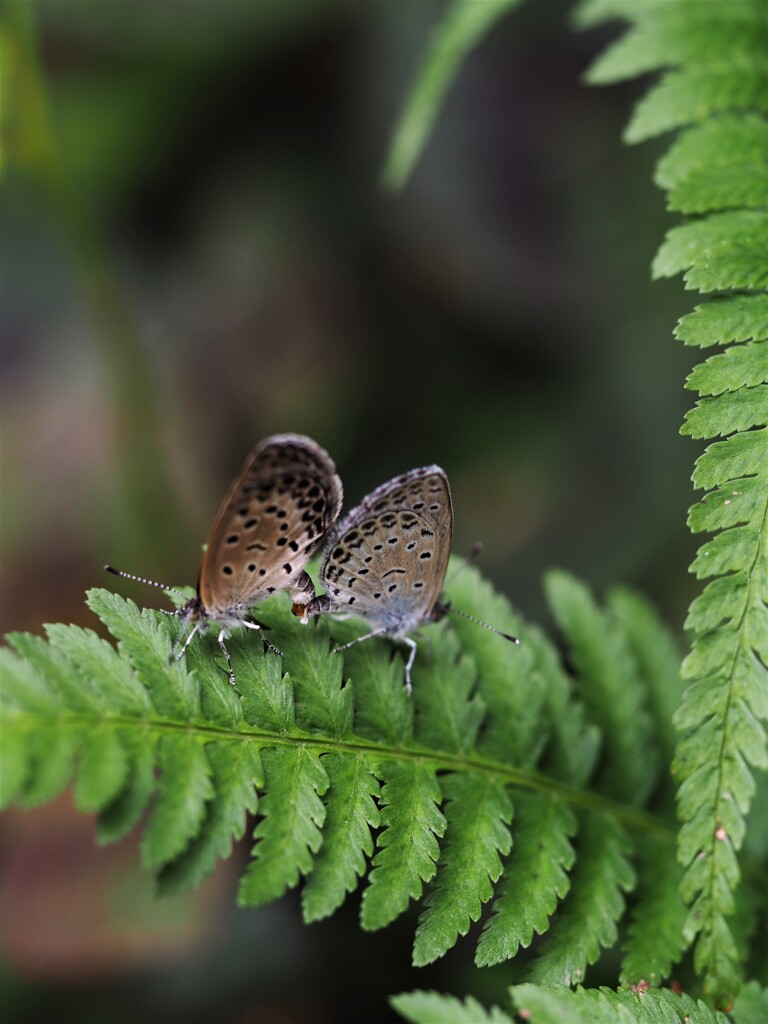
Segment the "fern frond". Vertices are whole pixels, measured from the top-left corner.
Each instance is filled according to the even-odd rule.
[[[512,817],[512,803],[503,785],[496,780],[477,774],[452,774],[443,780],[442,787],[446,803],[445,813],[448,839],[442,852],[434,885],[427,896],[416,932],[413,960],[417,967],[434,961],[454,945],[458,937],[467,933],[471,923],[478,920],[482,907],[493,896],[493,885],[502,873],[501,855],[509,854],[511,838],[508,826]]]
[[[446,621],[424,631],[414,671],[413,697],[403,687],[403,660],[386,641],[355,645],[342,657],[332,652],[331,631],[337,641],[354,635],[355,623],[298,623],[283,595],[259,608],[286,657],[267,654],[251,635],[235,635],[227,642],[237,674],[237,690],[229,685],[214,635],[202,635],[181,662],[168,661],[181,629],[177,619],[138,608],[107,591],[91,591],[88,601],[117,640],[117,646],[79,627],[48,626],[48,639],[17,634],[0,653],[3,799],[25,805],[43,802],[72,784],[79,807],[97,813],[101,841],[122,837],[147,815],[141,849],[144,863],[156,872],[161,892],[175,892],[201,882],[255,821],[253,855],[240,882],[239,903],[258,907],[304,880],[303,909],[307,922],[329,915],[362,883],[361,918],[366,929],[384,927],[416,900],[422,902],[413,955],[416,963],[429,963],[452,947],[488,905],[491,910],[477,949],[478,964],[500,963],[542,935],[536,971],[540,977],[579,978],[601,949],[614,943],[633,875],[630,861],[651,833],[671,857],[670,824],[642,810],[639,799],[611,800],[605,793],[637,794],[637,780],[626,789],[607,782],[604,773],[631,770],[623,761],[598,763],[599,730],[544,633],[520,619],[474,570],[466,569],[451,587],[457,605],[523,637],[518,648],[466,621],[455,631]],[[613,664],[615,687],[640,691],[622,707],[636,708],[665,685],[671,648],[659,624],[646,616],[632,622],[632,598],[620,616],[600,609],[577,582],[562,576],[560,584],[588,623],[610,618],[611,628],[602,635],[581,623],[570,631],[595,665]],[[653,925],[669,930],[670,915],[651,901],[645,917],[637,907],[633,963],[648,976],[670,969],[672,938],[653,951],[642,937]]]
[[[529,1020],[537,1024],[652,1024],[729,1024],[724,1015],[685,995],[677,995],[666,989],[643,988],[637,991],[622,988],[615,992],[605,988],[587,990],[580,987],[573,992],[561,986],[519,984],[509,990],[513,1009],[509,1015],[497,1007],[486,1009],[474,999],[461,1000],[434,992],[417,991],[392,997],[390,1002],[405,1020],[417,1024],[512,1024],[513,1020]],[[758,1017],[736,1018],[735,1024],[757,1024]]]
[[[515,986],[510,991],[513,1003],[521,1015],[540,1024],[601,1024],[697,1024],[727,1024],[726,1016],[685,995],[677,995],[667,989],[645,989],[635,992],[628,989],[620,989],[615,992],[605,988],[587,990],[580,987],[572,992],[559,987],[549,987],[524,984]]]
[[[700,548],[691,570],[701,579],[712,578],[691,606],[686,626],[694,632],[693,646],[681,669],[688,686],[675,722],[683,734],[674,764],[679,781],[679,858],[684,870],[681,891],[689,909],[685,930],[688,941],[696,940],[695,964],[704,976],[705,990],[725,1006],[740,987],[743,955],[731,924],[740,872],[738,858],[754,788],[751,768],[768,768],[765,726],[768,715],[768,324],[768,177],[764,171],[768,148],[768,77],[765,72],[768,20],[764,4],[752,0],[695,4],[674,0],[662,4],[627,2],[584,4],[581,20],[592,23],[613,14],[628,19],[631,28],[595,63],[592,81],[610,81],[660,69],[663,75],[637,106],[625,136],[635,142],[675,128],[684,128],[658,166],[656,180],[669,194],[669,209],[700,216],[670,230],[653,263],[655,277],[683,274],[687,288],[720,293],[681,320],[676,333],[688,346],[732,345],[694,369],[686,385],[702,397],[687,417],[681,432],[700,439],[718,438],[697,462],[693,485],[709,492],[689,513],[691,530],[716,534]]]
[[[179,856],[163,866],[158,876],[159,891],[165,895],[198,886],[214,869],[218,861],[229,856],[234,841],[241,839],[245,833],[248,814],[255,814],[258,806],[257,788],[264,788],[264,772],[258,750],[249,742],[227,743],[214,741],[206,745],[205,751],[210,767],[211,796],[199,832]]]
[[[677,742],[677,733],[673,724],[673,717],[681,701],[682,686],[679,674],[681,655],[677,644],[660,620],[654,608],[637,592],[625,587],[616,587],[608,595],[608,611],[621,628],[642,683],[642,688],[651,720],[653,734],[661,756],[661,783],[668,788],[671,782],[671,766]]]
[[[313,855],[320,849],[326,810],[321,798],[328,787],[328,778],[318,756],[306,747],[268,749],[261,754],[264,765],[266,794],[261,802],[262,818],[254,833],[256,843],[253,850],[254,858],[247,867],[238,891],[238,901],[241,906],[257,907],[276,899],[298,883],[300,875],[308,875],[313,865]]]
[[[679,962],[686,948],[683,929],[687,911],[680,895],[681,868],[669,855],[668,845],[654,836],[647,836],[637,856],[637,881],[624,948],[625,954],[620,973],[620,983],[631,985],[643,982],[655,987],[670,976],[673,966]]]
[[[478,3],[474,0],[453,0],[442,21],[434,30],[428,51],[418,71],[395,128],[382,174],[384,186],[398,190],[404,185],[423,150],[445,96],[462,62],[492,25],[521,0],[495,0],[489,3]]]
[[[169,863],[184,851],[201,830],[207,803],[214,794],[207,751],[197,737],[188,733],[180,732],[162,736],[160,743],[159,769],[165,782],[155,801],[153,813],[144,832],[142,847],[143,860],[148,867],[157,868]]]
[[[450,626],[464,649],[471,652],[477,675],[478,692],[487,711],[484,728],[478,740],[478,749],[485,756],[529,767],[536,763],[547,741],[549,729],[545,717],[546,687],[531,678],[536,671],[537,652],[542,648],[535,641],[535,630],[517,616],[504,597],[494,592],[490,584],[477,573],[462,571],[448,584],[447,591],[454,606],[520,638],[521,644],[513,649],[498,637],[462,617],[451,618]],[[571,738],[577,740],[578,724]]]
[[[326,798],[326,818],[323,830],[323,843],[302,894],[304,919],[309,923],[331,915],[341,904],[348,893],[353,891],[367,870],[366,858],[370,858],[373,852],[372,829],[378,828],[381,819],[377,801],[381,793],[380,785],[364,756],[327,753],[321,760],[329,780],[329,792],[333,797],[332,801]]]
[[[709,347],[713,345],[728,345],[734,342],[743,342],[753,339],[764,340],[768,335],[768,294],[758,294],[714,297],[679,321],[675,330],[675,336],[689,346]],[[729,352],[738,352],[741,348],[733,348]]]
[[[474,998],[469,997],[464,1000],[434,992],[417,991],[391,997],[390,1002],[394,1009],[407,1021],[417,1024],[513,1024],[513,1018],[495,1006],[487,1010]]]
[[[439,809],[441,794],[434,766],[422,763],[404,764],[393,762],[382,766],[386,781],[382,791],[381,821],[385,827],[380,835],[368,885],[363,894],[361,921],[364,928],[371,930],[383,927],[405,910],[410,899],[419,899],[424,883],[433,877],[440,852],[438,839],[445,831],[446,821]]]
[[[514,958],[520,947],[528,948],[535,934],[545,934],[549,925],[549,919],[570,888],[571,882],[568,873],[576,856],[571,840],[577,829],[576,817],[564,801],[556,797],[543,794],[519,794],[516,800],[515,844],[513,853],[477,947],[476,962],[478,966],[489,966]]]
[[[576,984],[584,978],[586,967],[596,961],[602,949],[612,946],[617,936],[617,924],[625,907],[624,894],[634,886],[635,875],[628,858],[631,846],[624,828],[614,821],[601,821],[596,815],[581,815],[576,844],[578,856],[571,876],[570,890],[561,907],[550,938],[529,971],[530,980],[540,983]]]
[[[744,985],[737,998],[730,1014],[734,1024],[761,1024],[768,1016],[768,988],[761,988],[758,982],[754,981]]]
[[[552,572],[546,576],[546,589],[555,617],[568,639],[577,673],[578,686],[592,717],[603,734],[603,757],[606,769],[605,783],[611,796],[618,799],[641,803],[653,787],[658,769],[658,753],[637,667],[624,633],[610,617],[596,606],[585,587],[564,573]],[[635,681],[629,686],[624,682],[629,678]]]

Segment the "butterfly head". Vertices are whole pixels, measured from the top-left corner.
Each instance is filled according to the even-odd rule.
[[[179,618],[186,623],[196,622],[207,617],[201,598],[198,595],[189,599],[173,613]]]
[[[441,601],[436,604],[432,612],[431,621],[436,622],[442,621],[452,610],[450,602],[446,601]]]

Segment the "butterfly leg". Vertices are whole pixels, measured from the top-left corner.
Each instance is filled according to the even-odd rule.
[[[184,655],[196,633],[200,630],[201,626],[199,621],[191,630],[177,654],[171,654],[171,660],[180,660]]]
[[[218,636],[218,643],[224,655],[227,664],[229,681],[233,687],[236,686],[236,678],[232,666],[230,657],[224,642],[226,635],[226,631],[223,627]]]
[[[270,642],[265,636],[264,631],[266,627],[252,619],[244,619],[240,621],[245,628],[256,630],[261,632],[262,638],[265,648],[282,657],[283,652],[272,644]]]
[[[308,618],[308,609],[317,601],[313,582],[307,572],[303,571],[297,579],[292,588],[292,613],[297,617],[306,625]]]
[[[410,674],[415,658],[417,650],[417,644],[411,637],[405,637],[404,642],[411,648],[410,653],[405,666],[405,679],[407,692],[410,698],[412,691],[411,678]]]

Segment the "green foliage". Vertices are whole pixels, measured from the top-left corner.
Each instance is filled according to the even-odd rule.
[[[678,128],[682,130],[658,165],[656,180],[668,193],[669,210],[697,216],[670,230],[653,264],[655,277],[683,273],[686,287],[715,295],[680,322],[676,334],[687,345],[731,347],[694,368],[686,384],[702,397],[686,417],[682,432],[696,439],[720,438],[698,460],[692,482],[708,492],[689,512],[691,530],[715,535],[704,542],[691,568],[698,578],[711,580],[691,605],[686,624],[694,640],[681,672],[687,686],[675,723],[682,734],[673,766],[679,781],[681,893],[689,909],[683,932],[687,941],[696,940],[695,961],[707,993],[726,1006],[740,987],[744,951],[733,916],[741,873],[738,856],[755,787],[751,768],[768,769],[765,723],[768,718],[768,394],[768,230],[766,158],[768,154],[768,78],[764,72],[768,25],[765,5],[755,0],[693,4],[680,0],[640,3],[629,0],[592,0],[581,5],[579,18],[584,25],[619,15],[631,22],[628,30],[599,57],[588,74],[592,82],[608,83],[659,69],[663,74],[637,106],[625,136],[632,143]]]
[[[478,965],[501,963],[544,936],[529,973],[539,981],[578,981],[603,950],[617,945],[619,927],[628,921],[624,973],[628,980],[666,977],[682,951],[679,905],[668,877],[672,863],[671,778],[657,774],[662,747],[650,725],[669,673],[672,642],[641,597],[624,591],[600,609],[583,585],[562,573],[551,575],[547,587],[578,670],[578,695],[550,639],[516,615],[473,569],[465,569],[449,588],[456,607],[514,630],[523,641],[519,648],[463,619],[430,627],[420,642],[411,699],[404,688],[402,661],[387,640],[353,646],[342,658],[330,653],[332,643],[353,636],[357,625],[320,620],[303,627],[292,615],[284,594],[258,609],[283,657],[264,652],[258,638],[237,631],[229,642],[238,684],[230,687],[213,633],[195,639],[182,662],[169,659],[180,630],[178,619],[138,607],[105,590],[90,591],[88,603],[117,641],[116,647],[87,628],[46,626],[47,639],[17,633],[0,653],[2,668],[3,800],[28,805],[50,799],[70,784],[79,808],[97,814],[101,841],[117,840],[146,817],[141,848],[144,865],[155,872],[162,893],[197,885],[245,834],[249,815],[256,815],[252,856],[239,883],[239,903],[252,908],[278,898],[304,878],[303,911],[308,923],[331,914],[362,883],[361,922],[365,929],[383,928],[416,901],[422,903],[412,957],[418,966],[445,955],[490,906],[477,949]],[[645,886],[627,918],[625,901],[638,872],[641,882],[656,872],[661,883]],[[607,734],[632,728],[623,752]]]
[[[728,1007],[735,1024],[756,1024],[768,1016],[768,993],[756,982],[742,983],[760,880],[742,883],[744,852],[765,857],[767,835],[754,807],[755,769],[768,769],[764,722],[768,719],[768,200],[768,80],[764,67],[768,22],[762,0],[585,0],[576,17],[585,27],[619,16],[630,26],[595,62],[587,78],[602,85],[659,70],[660,78],[637,105],[624,136],[631,143],[680,130],[656,168],[670,211],[690,218],[670,230],[653,264],[656,278],[684,274],[685,286],[710,295],[677,325],[676,336],[688,346],[723,347],[691,372],[686,385],[700,395],[681,432],[712,443],[697,462],[693,482],[707,493],[689,512],[691,530],[708,534],[691,568],[707,584],[691,606],[686,624],[694,639],[679,681],[677,648],[645,601],[627,590],[615,590],[601,607],[583,585],[562,573],[550,573],[545,585],[572,675],[543,631],[525,622],[471,570],[451,585],[455,605],[523,638],[515,649],[464,620],[427,629],[416,661],[413,699],[405,694],[401,661],[381,639],[329,656],[330,643],[354,636],[354,623],[299,625],[279,598],[261,608],[285,657],[265,654],[251,635],[231,639],[239,688],[230,687],[211,636],[195,641],[183,662],[169,661],[178,623],[102,590],[88,600],[118,646],[76,626],[47,626],[47,639],[17,634],[0,654],[0,802],[30,807],[52,799],[69,786],[79,809],[96,814],[102,842],[120,839],[145,819],[141,856],[165,893],[198,885],[244,836],[255,814],[253,855],[239,885],[242,906],[261,906],[303,881],[303,913],[307,923],[330,915],[360,886],[362,927],[381,928],[420,900],[413,959],[418,966],[442,956],[485,914],[475,954],[478,967],[517,960],[528,982],[512,988],[510,1011],[435,993],[416,992],[392,998],[394,1009],[413,1022],[585,1021],[721,1024],[723,1015],[691,997],[660,988],[695,942],[693,989]],[[439,27],[396,129],[383,178],[390,187],[401,187],[419,157],[456,70],[474,45],[516,0],[454,0]],[[571,988],[607,950],[621,957],[619,990]],[[672,856],[674,788],[670,762],[678,785],[678,856]],[[49,160],[47,143],[29,136],[30,162]]]
[[[685,995],[677,995],[666,989],[642,989],[635,991],[624,988],[614,992],[605,988],[587,990],[579,988],[572,992],[560,987],[539,987],[524,983],[511,989],[512,1002],[520,1012],[527,1011],[528,1019],[539,1024],[560,1024],[564,1021],[576,1024],[667,1024],[727,1024],[723,1015]]]
[[[441,23],[435,28],[428,52],[420,67],[395,128],[382,175],[382,181],[389,189],[398,189],[403,187],[422,153],[439,112],[440,107],[461,63],[493,24],[522,0],[492,0],[488,2],[473,0],[453,0]]]
[[[746,984],[742,989],[737,998],[732,1011],[733,1024],[760,1024],[768,1018],[768,988],[761,988],[758,983],[753,981]]]
[[[529,1021],[533,1024],[649,1024],[726,1024],[726,1017],[685,995],[677,995],[666,989],[619,990],[615,992],[605,988],[588,990],[581,988],[572,991],[560,986],[521,984],[510,989],[512,1008],[509,1014],[497,1007],[487,1010],[471,998],[464,1001],[432,992],[413,992],[392,997],[391,1003],[404,1019],[416,1024],[512,1024],[514,1018]],[[737,1018],[737,1024],[751,1024],[756,1018]]]
[[[391,1004],[405,1020],[417,1024],[512,1024],[512,1018],[496,1007],[487,1010],[471,996],[463,1000],[433,992],[417,992],[392,997]]]

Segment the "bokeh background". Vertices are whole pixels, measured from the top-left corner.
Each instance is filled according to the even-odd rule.
[[[108,0],[9,0],[3,7],[2,298],[2,630],[39,630],[46,620],[96,625],[82,598],[88,586],[113,586],[103,562],[173,583],[194,583],[200,548],[222,493],[254,442],[275,431],[306,431],[332,452],[344,482],[347,508],[391,475],[437,461],[452,480],[458,553],[483,540],[482,569],[526,616],[548,623],[540,576],[553,565],[572,570],[600,592],[619,581],[646,591],[678,633],[693,590],[685,573],[694,549],[685,524],[695,446],[677,435],[689,398],[681,386],[692,359],[672,337],[673,324],[692,305],[678,282],[650,283],[649,261],[671,221],[651,180],[657,147],[624,148],[620,132],[644,84],[589,90],[579,77],[616,30],[577,34],[567,24],[571,5],[555,0],[514,9],[473,51],[447,96],[426,151],[402,194],[386,193],[379,181],[393,127],[444,4],[436,0]],[[0,855],[3,861],[0,992],[4,1020],[231,1021],[266,1024],[392,1019],[385,996],[417,985],[502,999],[508,971],[474,972],[468,941],[429,970],[410,969],[414,913],[378,936],[358,931],[356,896],[334,920],[304,929],[295,895],[259,913],[234,910],[234,890],[248,844],[197,895],[156,903],[133,842],[98,850],[90,823],[63,801],[34,813],[6,815]],[[157,595],[116,584],[141,604]]]

